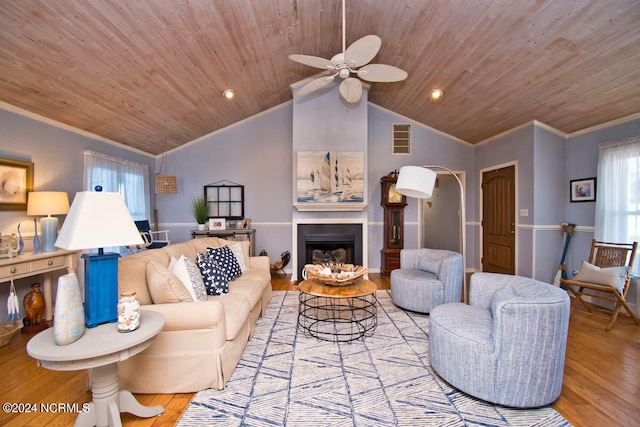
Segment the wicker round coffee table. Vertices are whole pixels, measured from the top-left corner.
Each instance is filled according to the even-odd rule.
[[[338,286],[328,285],[317,279],[303,280],[298,285],[300,291],[299,298],[298,328],[307,336],[315,337],[320,340],[335,342],[350,342],[356,340],[363,340],[374,333],[377,322],[377,300],[375,292],[377,288],[376,284],[366,279],[359,279],[351,284]]]

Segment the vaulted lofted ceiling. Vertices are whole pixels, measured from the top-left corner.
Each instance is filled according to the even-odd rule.
[[[0,102],[153,154],[157,155],[292,99],[290,84],[315,75],[320,71],[288,60],[288,54],[297,53],[330,58],[341,50],[341,0],[0,0]],[[382,48],[372,63],[390,64],[408,71],[409,77],[401,83],[372,83],[368,101],[473,144],[535,119],[567,134],[640,113],[640,1],[628,0],[346,0],[347,46],[364,35],[375,34],[382,38]],[[436,87],[445,91],[444,100],[430,102],[427,95]],[[226,87],[236,90],[236,98],[229,102],[221,94]]]

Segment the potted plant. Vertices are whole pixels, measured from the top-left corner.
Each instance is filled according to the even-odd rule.
[[[192,198],[192,212],[196,221],[198,224],[198,230],[205,230],[205,224],[207,220],[208,216],[208,208],[206,200],[203,196],[196,196]]]

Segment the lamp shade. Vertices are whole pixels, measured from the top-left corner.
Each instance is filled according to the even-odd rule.
[[[143,244],[142,238],[120,194],[113,192],[86,191],[77,193],[72,204],[55,244],[59,248],[71,250],[77,250]]]
[[[429,198],[432,194],[437,174],[430,169],[419,166],[403,166],[400,170],[396,185],[396,190],[397,192],[406,196],[417,198]]]
[[[31,192],[28,194],[27,215],[32,216],[43,216],[65,214],[69,211],[69,200],[66,192],[44,191],[39,192]]]

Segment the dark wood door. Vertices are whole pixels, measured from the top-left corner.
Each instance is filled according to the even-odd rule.
[[[483,209],[482,223],[483,237],[483,250],[482,261],[483,271],[508,274],[515,274],[515,165],[483,173],[482,179]]]

